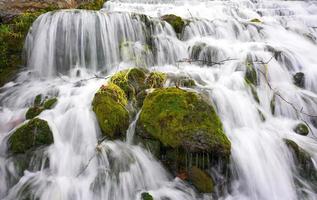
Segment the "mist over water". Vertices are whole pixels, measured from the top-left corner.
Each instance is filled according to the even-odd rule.
[[[103,9],[97,12],[91,11],[67,10],[44,14],[35,21],[26,39],[25,48],[27,69],[19,74],[17,79],[0,88],[0,199],[83,200],[126,200],[141,199],[141,193],[147,191],[156,199],[165,200],[217,199],[228,200],[317,200],[317,184],[298,172],[297,161],[283,139],[291,139],[309,154],[317,171],[317,120],[317,97],[317,3],[313,1],[285,1],[255,0],[201,1],[125,0],[106,2]],[[91,103],[95,93],[109,76],[120,70],[137,66],[167,72],[170,76],[184,74],[194,79],[197,84],[196,90],[207,95],[213,103],[223,123],[225,132],[232,144],[230,165],[231,177],[225,188],[225,192],[214,195],[200,195],[189,185],[178,178],[173,178],[146,148],[132,142],[137,118],[132,120],[127,133],[127,142],[117,141],[106,141],[98,143],[101,133]],[[38,94],[50,97],[58,96],[58,103],[53,109],[43,111],[38,117],[47,121],[53,133],[55,143],[37,153],[39,157],[33,158],[32,168],[21,173],[14,165],[15,160],[7,154],[7,144],[8,135],[25,122],[25,114]],[[178,35],[167,22],[161,21],[160,17],[167,14],[174,14],[183,18],[186,22],[185,30]],[[259,102],[254,98],[251,86],[244,81],[249,62],[255,67],[257,76],[256,90]],[[292,130],[300,122],[308,123],[310,130],[309,136],[300,136]],[[293,84],[293,75],[299,72],[305,73],[304,89]],[[271,99],[275,99],[275,113],[271,112]],[[173,85],[171,79],[166,85]],[[31,196],[24,195],[31,192]],[[107,78],[101,79],[94,76]]]

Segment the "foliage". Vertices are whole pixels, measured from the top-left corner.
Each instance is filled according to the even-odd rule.
[[[28,11],[16,17],[11,21],[6,24],[1,24],[0,27],[0,86],[4,84],[7,80],[11,78],[13,74],[17,71],[19,65],[22,65],[22,54],[24,43],[24,41],[29,29],[34,21],[42,14],[49,11],[56,9],[57,8],[52,7],[40,10],[34,12]]]

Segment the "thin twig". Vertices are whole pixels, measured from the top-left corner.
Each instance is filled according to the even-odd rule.
[[[202,63],[207,65],[210,66],[216,65],[220,65],[225,64],[223,63],[230,61],[237,60],[239,59],[232,58],[234,59],[230,58],[227,58],[229,59],[222,60],[217,62],[204,60],[196,59],[185,59],[177,61],[177,63],[185,63],[183,62],[189,63],[202,62]]]

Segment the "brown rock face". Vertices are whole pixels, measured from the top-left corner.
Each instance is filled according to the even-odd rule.
[[[91,2],[94,0],[0,0],[0,17],[1,17],[3,21],[7,20],[28,10],[29,11],[35,11],[40,9],[55,8],[64,9],[75,8],[82,4]]]

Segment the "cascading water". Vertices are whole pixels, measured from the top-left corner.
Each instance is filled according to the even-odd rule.
[[[317,70],[315,66],[317,62],[317,3],[313,1],[230,0],[226,1],[108,1],[102,10],[97,12],[70,10],[49,13],[41,16],[32,26],[26,40],[27,71],[21,72],[17,79],[1,88],[0,147],[0,199],[34,199],[49,200],[92,199],[121,200],[140,199],[142,192],[147,191],[156,199],[200,199],[255,200],[317,200],[317,183],[302,175],[297,167],[297,163],[283,139],[291,139],[310,154],[316,171],[317,163],[316,121],[317,109]],[[200,196],[188,185],[176,177],[174,180],[147,150],[131,142],[133,138],[136,119],[130,126],[127,135],[127,142],[113,141],[97,142],[100,135],[99,127],[91,108],[91,104],[94,94],[106,80],[91,78],[96,75],[106,77],[121,69],[135,66],[158,69],[172,75],[187,74],[198,83],[196,89],[207,94],[215,105],[232,145],[231,162],[231,178],[226,192],[213,197],[209,195]],[[53,132],[54,144],[42,150],[32,160],[31,169],[21,172],[15,166],[16,160],[7,154],[7,140],[9,135],[24,122],[26,110],[32,103],[37,94],[58,97],[58,103],[53,109],[42,112],[39,117],[46,120]],[[159,18],[166,14],[174,14],[186,19],[186,26],[181,34],[176,34],[171,26]],[[309,125],[310,133],[307,137],[294,134],[293,127],[302,120]],[[256,88],[245,83],[245,76],[251,63],[256,69]],[[292,77],[296,72],[303,72],[305,89],[295,86]],[[274,114],[270,111],[274,100]]]

